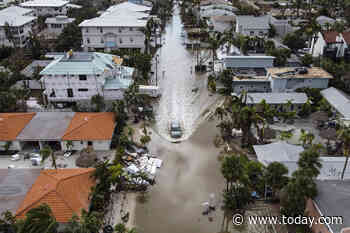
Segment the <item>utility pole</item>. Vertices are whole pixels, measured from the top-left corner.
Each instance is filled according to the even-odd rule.
[[[156,57],[156,72],[155,70],[156,78],[156,86],[158,85],[157,82],[158,84],[157,79],[158,81],[157,77],[158,71],[157,66],[158,68],[158,62],[159,54],[157,54]]]

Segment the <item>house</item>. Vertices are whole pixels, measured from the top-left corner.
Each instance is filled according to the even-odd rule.
[[[297,111],[301,110],[302,105],[306,103],[308,99],[307,95],[304,93],[289,92],[291,93],[248,93],[247,98],[247,104],[259,106],[260,103],[264,100],[270,107],[275,109],[279,111]],[[288,108],[287,104],[289,103],[291,104]]]
[[[68,18],[67,16],[63,15],[57,15],[59,16],[51,17],[50,17],[45,20],[45,24],[47,25],[47,33],[53,37],[54,38],[55,38],[62,33],[63,29],[76,20],[73,18]]]
[[[115,114],[106,112],[96,113],[53,112],[38,112],[36,113],[4,113],[0,114],[0,150],[5,150],[7,146],[11,150],[38,150],[48,146],[55,150],[80,150],[89,147],[95,150],[109,150],[115,127]],[[69,140],[71,145],[66,146]]]
[[[350,198],[349,194],[350,190],[350,180],[342,181],[326,180],[320,181],[316,181],[318,191],[317,195],[313,200],[309,199],[307,202],[305,213],[306,212],[308,216],[314,217],[316,222],[321,217],[330,216],[327,220],[331,221],[326,221],[321,224],[314,224],[310,227],[314,233],[350,233],[350,217],[349,212],[350,204]]]
[[[5,149],[14,150],[21,150],[21,146],[19,140],[18,142],[17,137],[26,126],[32,119],[35,115],[35,113],[0,113],[0,150],[7,150]]]
[[[271,83],[271,88],[272,92],[292,92],[299,88],[313,88],[324,89],[328,87],[329,80],[333,78],[332,75],[327,72],[321,68],[317,67],[308,68],[302,67],[304,68],[299,68],[287,67],[279,68],[273,67],[275,68],[267,68],[267,76]]]
[[[86,148],[88,145],[96,150],[109,150],[111,144],[111,140],[114,132],[115,124],[115,115],[112,113],[104,112],[102,113],[76,113],[72,119],[68,127],[65,131],[62,137],[62,141],[61,145],[63,150],[73,149],[74,150],[80,150]],[[68,140],[72,143],[70,149],[68,145],[67,147]]]
[[[58,223],[66,223],[71,219],[73,215],[81,216],[82,210],[88,211],[90,202],[89,196],[92,188],[96,183],[92,176],[95,169],[93,168],[76,168],[74,169],[66,169],[42,170],[40,174],[26,195],[16,212],[16,218],[20,219],[24,218],[26,213],[31,209],[39,206],[45,203],[51,208],[53,215]]]
[[[325,16],[321,16],[323,15],[316,17],[316,22],[320,25],[323,30],[329,30],[330,26],[332,26],[336,21],[335,19]]]
[[[233,83],[232,81],[233,88],[233,92],[236,93],[240,93],[244,90],[247,92],[271,92],[270,83],[266,75],[266,69],[264,68],[240,68],[238,69],[233,69]]]
[[[68,9],[67,5],[70,1],[60,0],[29,0],[31,1],[26,1],[20,4],[21,7],[32,9],[34,10],[34,16],[51,16],[62,15],[66,15]]]
[[[239,11],[238,10],[237,8],[232,6],[229,4],[211,4],[213,5],[201,6],[200,7],[200,17],[203,18],[208,18],[214,16],[229,16],[234,17],[236,16],[235,12]]]
[[[224,15],[218,15],[216,16],[211,16],[209,19],[209,24],[213,31],[224,33],[225,31],[229,31],[233,26],[235,21],[235,17],[234,16]]]
[[[33,27],[37,18],[30,15],[34,12],[32,10],[19,7],[15,6],[11,6],[0,11],[0,46],[19,47],[25,47],[27,39],[32,31],[32,27]]]
[[[60,53],[52,55],[55,59],[40,72],[41,77],[41,82],[44,84],[45,92],[49,102],[54,104],[61,103],[83,103],[90,102],[91,97],[98,94],[102,96],[107,100],[111,100],[122,99],[124,92],[133,82],[134,68],[122,66],[123,59],[113,55],[94,52],[76,52],[70,51],[67,53]]]
[[[299,168],[297,163],[300,157],[300,153],[304,151],[304,147],[297,145],[291,145],[284,141],[279,141],[273,143],[262,145],[254,145],[253,148],[257,156],[258,161],[267,166],[273,162],[278,162],[284,164],[288,169],[288,176],[291,176],[293,172]],[[333,157],[321,156],[320,159],[322,166],[320,170],[320,173],[317,178],[319,180],[341,180],[341,174],[345,163],[346,157]],[[350,179],[350,165],[348,164],[345,171],[344,179]]]
[[[265,16],[237,16],[236,19],[236,27],[235,32],[247,36],[254,36],[267,37],[270,28],[270,24],[271,16],[267,15],[263,15]]]
[[[145,47],[145,35],[143,31],[147,24],[149,17],[150,7],[140,5],[129,2],[125,2],[112,6],[109,8],[99,17],[86,20],[79,24],[82,30],[83,44],[85,50],[105,49],[105,50],[109,51],[113,49],[131,49],[140,51],[144,51]]]
[[[331,106],[334,112],[336,112],[341,121],[342,122],[347,125],[349,125],[350,123],[350,100],[344,93],[337,89],[333,87],[331,87],[321,91],[321,94],[327,101]]]
[[[325,56],[334,59],[338,57],[342,57],[344,54],[344,40],[342,37],[341,33],[339,33],[335,31],[322,31],[317,33],[313,38],[311,42],[311,46],[310,53],[311,53],[313,57]]]
[[[4,169],[0,169],[0,210],[0,214],[6,211],[10,211],[14,214],[25,197],[26,193],[31,187],[34,183],[40,173],[41,169],[35,169],[27,168],[23,169],[19,168],[13,169]]]

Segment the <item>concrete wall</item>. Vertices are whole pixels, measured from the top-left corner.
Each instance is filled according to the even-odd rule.
[[[94,150],[109,150],[110,148],[111,141],[109,140],[105,140],[101,141],[92,141],[92,145]],[[88,147],[88,141],[72,141],[73,145],[72,150],[80,150],[84,149]],[[67,141],[62,141],[61,144],[62,150],[64,151],[68,150],[67,145]]]
[[[143,51],[145,47],[145,36],[141,29],[143,28],[129,27],[82,27],[83,44],[85,48],[111,48],[115,49],[122,48],[138,48]]]
[[[308,199],[307,202],[305,212],[307,216],[310,216],[315,218],[315,223],[320,216],[321,218],[321,216],[316,207],[315,204],[312,199]],[[311,228],[314,233],[331,233],[326,225],[322,224],[313,224]]]
[[[248,92],[270,92],[270,83],[269,81],[263,82],[245,81],[247,82],[241,81],[233,81],[233,90],[235,93],[239,93],[245,90]]]
[[[21,150],[21,147],[19,141],[12,141],[12,143],[9,149],[10,150]],[[4,148],[4,146],[6,143],[6,141],[0,141],[0,150],[2,151],[6,150]]]
[[[329,80],[325,78],[296,78],[274,78],[272,79],[271,80],[271,88],[272,92],[274,92],[295,91],[296,89],[305,87],[312,88],[324,89],[328,87],[328,82]]]

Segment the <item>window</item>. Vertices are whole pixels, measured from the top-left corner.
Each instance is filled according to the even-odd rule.
[[[88,146],[92,146],[93,144],[93,142],[92,141],[88,141]]]
[[[79,80],[82,81],[86,81],[87,80],[87,76],[85,75],[79,75]]]
[[[85,143],[82,141],[80,141],[80,144],[83,145]]]
[[[87,27],[86,29],[86,33],[90,32],[89,31]]]
[[[259,35],[262,36],[264,35],[264,32],[263,31],[259,31]]]
[[[130,42],[133,43],[133,39],[134,38],[130,37]]]
[[[118,30],[120,34],[122,31],[122,29],[120,28]]]
[[[89,90],[86,88],[81,88],[77,90],[80,92],[87,92]]]
[[[55,92],[55,90],[53,88],[49,96],[52,97],[56,97]]]
[[[87,39],[87,43],[89,44],[90,43],[90,39],[88,37]]]
[[[101,43],[103,44],[104,43],[104,39],[102,37],[101,39]]]
[[[100,33],[103,33],[103,28],[100,28]]]
[[[67,88],[67,93],[68,97],[71,97],[69,98],[73,97],[73,90],[74,89],[70,88],[68,90]]]
[[[250,36],[253,36],[254,35],[254,31],[250,31]]]
[[[122,41],[122,39],[119,39],[120,44],[124,43]]]
[[[133,31],[133,28],[131,27],[130,26],[129,31]]]

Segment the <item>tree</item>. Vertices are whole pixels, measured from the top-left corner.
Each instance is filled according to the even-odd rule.
[[[128,118],[127,112],[125,111],[126,109],[125,102],[122,100],[118,100],[112,103],[113,106],[112,109],[115,114],[115,119],[117,126],[119,129],[123,129],[126,124],[126,122]]]
[[[224,159],[221,165],[221,172],[224,177],[226,180],[226,192],[227,190],[228,192],[235,182],[236,183],[244,181],[246,179],[245,166],[245,161],[243,157],[243,156],[233,154],[233,155],[228,156],[224,157]]]
[[[92,96],[91,99],[91,105],[94,105],[95,106],[95,110],[96,112],[100,112],[104,110],[105,106],[104,97],[99,94]]]
[[[102,225],[101,217],[101,213],[100,213],[93,211],[89,213],[84,209],[82,209],[82,212],[80,217],[76,216],[78,215],[73,215],[72,217],[67,224],[63,231],[63,233],[90,233],[99,232]]]
[[[235,185],[231,186],[229,190],[225,190],[223,194],[223,198],[224,208],[227,210],[231,211],[240,210],[244,210],[251,200],[251,193],[249,189],[246,186],[237,184],[239,185]]]
[[[251,161],[248,162],[245,169],[249,180],[249,184],[252,189],[255,190],[260,191],[260,192],[264,190],[264,185],[265,183],[263,175],[265,167],[264,169],[264,166],[260,162],[251,160]]]
[[[69,49],[78,50],[76,51],[81,50],[82,37],[81,28],[75,23],[77,22],[72,22],[74,23],[69,24],[65,27],[64,28],[62,32],[58,37],[56,47],[56,51],[63,52],[71,50]]]
[[[303,65],[304,66],[305,66],[309,67],[313,62],[313,58],[311,54],[305,54],[301,59],[301,61]]]
[[[25,220],[24,221],[23,226],[20,227],[19,232],[20,233],[35,233],[39,232],[46,233],[56,233],[58,228],[58,224],[54,216],[50,207],[46,204],[41,204],[41,205],[35,208],[30,209],[26,214]]]
[[[12,92],[0,92],[0,112],[13,112],[16,110],[17,106],[17,102],[15,94]]]
[[[342,171],[341,178],[342,179],[344,179],[344,175],[346,170],[349,158],[350,152],[350,128],[346,127],[342,127],[338,132],[338,138],[341,140],[342,144],[343,154],[346,158],[344,165],[344,167]]]
[[[15,42],[15,36],[14,38],[15,31],[14,31],[12,26],[10,26],[10,25],[6,20],[4,26],[5,35],[8,41],[16,48],[18,44],[18,43]]]
[[[272,191],[273,197],[275,197],[277,192],[278,191],[287,183],[288,179],[286,176],[288,173],[288,169],[282,164],[278,162],[272,162],[267,166],[265,174],[265,180],[267,185],[271,187]]]
[[[211,50],[212,56],[212,69],[214,72],[214,63],[216,55],[216,51],[225,41],[225,37],[222,36],[222,33],[218,32],[217,32],[211,37],[209,37],[209,49]]]
[[[56,170],[57,169],[56,158],[52,150],[49,146],[45,146],[41,151],[40,149],[40,152],[42,159],[41,163],[44,163],[46,159],[50,157],[52,161],[52,168],[53,166]]]
[[[283,39],[283,44],[284,44],[290,48],[290,49],[295,50],[301,49],[305,47],[305,42],[302,38],[302,36],[298,33],[288,33]]]
[[[43,48],[39,39],[37,35],[31,32],[30,32],[29,36],[27,40],[27,47],[30,49],[31,53],[31,57],[34,59],[39,59],[44,53]]]
[[[277,33],[275,26],[271,24],[269,24],[268,37],[271,38],[275,37]]]
[[[69,140],[67,141],[66,142],[66,146],[67,150],[71,150],[73,147],[73,141]]]
[[[316,178],[320,173],[320,171],[319,171],[322,167],[322,165],[320,161],[320,156],[319,152],[322,147],[319,143],[318,145],[313,145],[309,148],[301,153],[298,162],[298,167],[301,169],[306,169],[304,170],[309,172],[308,173],[309,177],[314,177]]]

